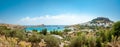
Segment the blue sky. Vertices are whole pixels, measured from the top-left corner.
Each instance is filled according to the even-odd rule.
[[[18,24],[25,25],[43,24],[49,24],[47,25],[54,24],[67,25],[72,24],[83,23],[91,20],[97,17],[105,17],[109,18],[114,21],[119,21],[120,19],[120,0],[0,0],[0,23]]]

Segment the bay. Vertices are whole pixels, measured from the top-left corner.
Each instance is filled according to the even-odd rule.
[[[43,29],[47,29],[48,32],[55,30],[62,31],[66,28],[63,28],[67,25],[45,25],[43,26],[27,26],[25,30],[28,31],[37,30],[39,32],[43,30]]]

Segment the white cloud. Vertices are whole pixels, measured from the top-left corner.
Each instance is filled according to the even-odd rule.
[[[94,18],[96,18],[92,15],[82,14],[76,15],[78,14],[62,14],[58,15],[54,15],[56,16],[48,15],[36,17],[25,17],[19,20],[21,21],[18,21],[22,24],[27,24],[31,25],[40,24],[53,25],[68,25],[81,23],[89,21],[93,19]]]

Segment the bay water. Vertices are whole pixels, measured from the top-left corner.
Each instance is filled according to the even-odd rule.
[[[47,29],[48,32],[55,30],[62,31],[65,29],[65,25],[46,25],[44,26],[40,26],[34,27],[36,26],[30,26],[26,27],[26,29],[24,30],[28,31],[37,30],[39,32],[43,30],[43,29]]]

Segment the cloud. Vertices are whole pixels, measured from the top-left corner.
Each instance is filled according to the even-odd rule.
[[[62,14],[58,15],[53,15],[55,16],[51,15],[48,15],[36,17],[28,17],[30,16],[26,17],[25,17],[19,20],[20,23],[23,24],[31,25],[40,24],[53,25],[69,25],[74,24],[83,23],[91,20],[96,17],[92,16],[94,15],[80,14],[82,15],[78,14],[80,15],[76,14]]]

